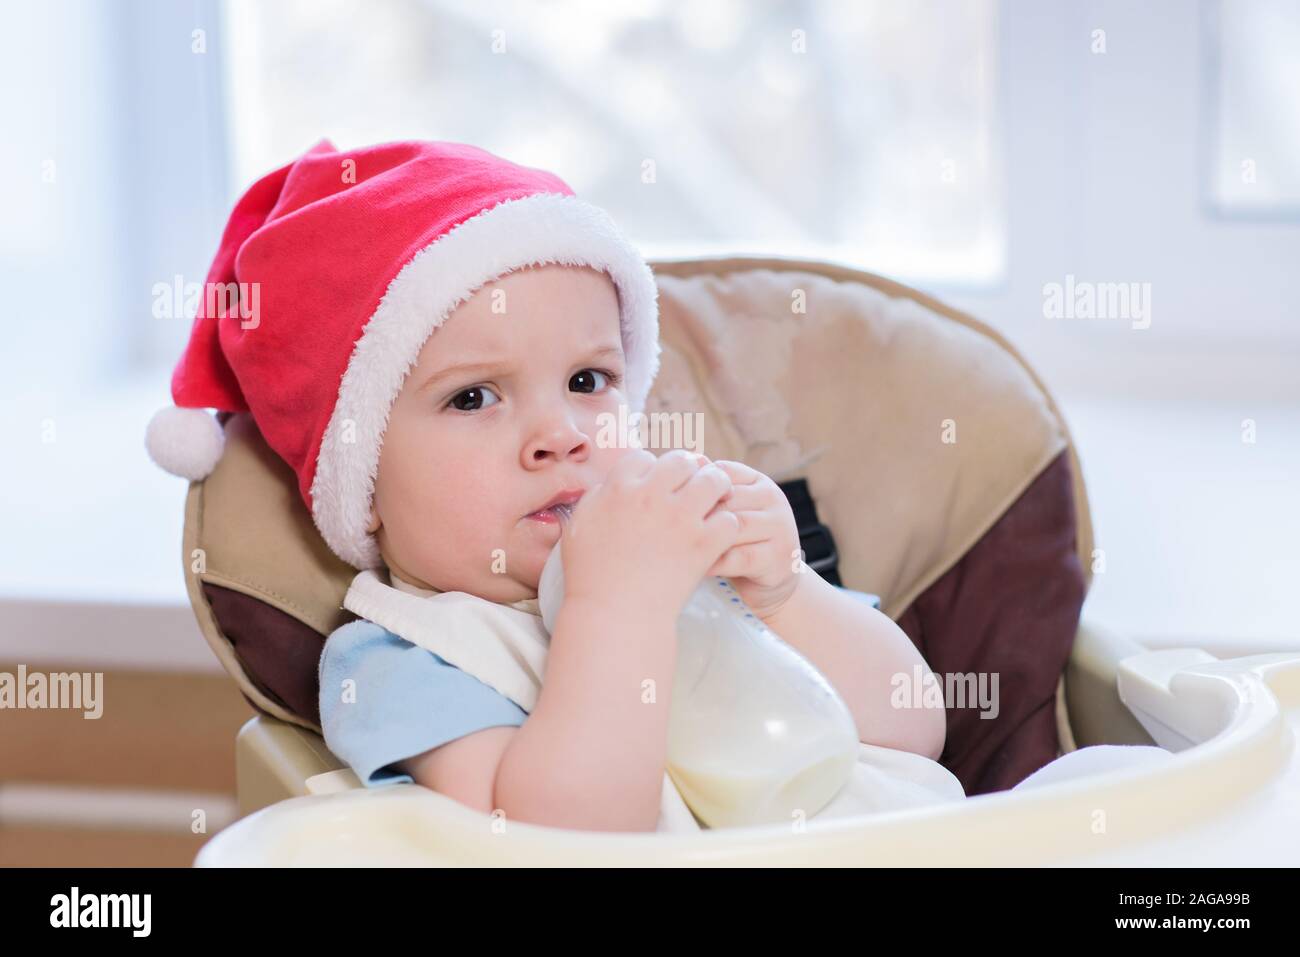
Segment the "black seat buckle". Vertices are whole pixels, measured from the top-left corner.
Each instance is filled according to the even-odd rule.
[[[842,586],[838,570],[839,555],[831,530],[820,521],[806,479],[799,478],[778,483],[790,503],[799,535],[804,564],[815,571],[832,585]]]
[[[801,548],[804,553],[804,562],[811,568],[824,576],[828,570],[837,577],[836,570],[839,557],[835,542],[830,529],[820,522],[814,525],[799,529]]]

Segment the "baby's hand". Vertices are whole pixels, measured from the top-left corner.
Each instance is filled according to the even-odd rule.
[[[720,501],[732,485],[726,471],[708,465],[707,459],[682,450],[671,451],[658,458],[639,448],[630,452],[610,470],[605,481],[588,492],[577,505],[562,542],[566,598],[585,597],[593,602],[619,595],[624,607],[639,613],[666,609],[674,618],[717,559],[736,541],[741,521]]]
[[[772,616],[794,592],[799,573],[804,571],[797,527],[789,501],[778,485],[768,476],[739,462],[717,460],[716,465],[732,478],[732,488],[720,504],[735,514],[740,522],[739,536],[735,544],[719,558],[707,574],[729,578],[740,597],[758,617],[766,619]]]

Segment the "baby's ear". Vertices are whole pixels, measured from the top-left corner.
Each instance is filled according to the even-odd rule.
[[[367,528],[367,533],[372,535],[377,532],[380,527],[381,523],[376,506],[372,503],[370,514],[370,521]]]

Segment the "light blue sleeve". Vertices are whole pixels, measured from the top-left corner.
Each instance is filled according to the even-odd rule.
[[[400,638],[375,623],[358,619],[339,628],[328,637],[319,664],[321,724],[327,746],[338,758],[350,765],[367,788],[414,781],[411,776],[398,771],[393,764],[484,728],[522,725],[528,715],[519,706],[473,676],[453,666],[433,652]]]

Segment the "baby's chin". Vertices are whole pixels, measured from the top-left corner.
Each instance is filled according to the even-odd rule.
[[[443,578],[444,585],[434,583],[440,592],[463,592],[486,600],[504,604],[508,604],[537,597],[537,581],[540,576],[540,568],[537,574],[529,574],[520,569],[511,569],[508,574],[495,574],[487,576],[458,576],[454,579]]]
[[[459,560],[449,564],[447,555],[414,557],[410,565],[401,565],[440,591],[462,592],[500,603],[510,603],[535,597],[542,570],[553,549],[560,539],[560,528],[526,519],[506,535],[506,544],[502,546],[500,537],[491,542],[480,536],[462,539],[463,565]],[[485,555],[485,563],[472,568],[470,555]]]
[[[510,603],[535,597],[542,570],[553,548],[553,543],[526,536],[521,541],[517,538],[506,547],[490,549],[491,561],[487,575],[476,574],[463,590],[497,602]]]
[[[556,521],[541,521],[525,518],[518,523],[510,551],[517,552],[521,565],[535,566],[535,574],[539,574],[542,566],[562,537],[562,526]]]
[[[504,604],[508,604],[537,597],[537,583],[540,577],[540,566],[535,573],[519,569],[513,569],[509,575],[503,575],[490,582],[483,583],[476,594],[484,598]]]
[[[510,583],[531,593],[525,597],[535,597],[542,570],[553,546],[539,548],[535,546],[516,556],[516,561],[508,566]]]

